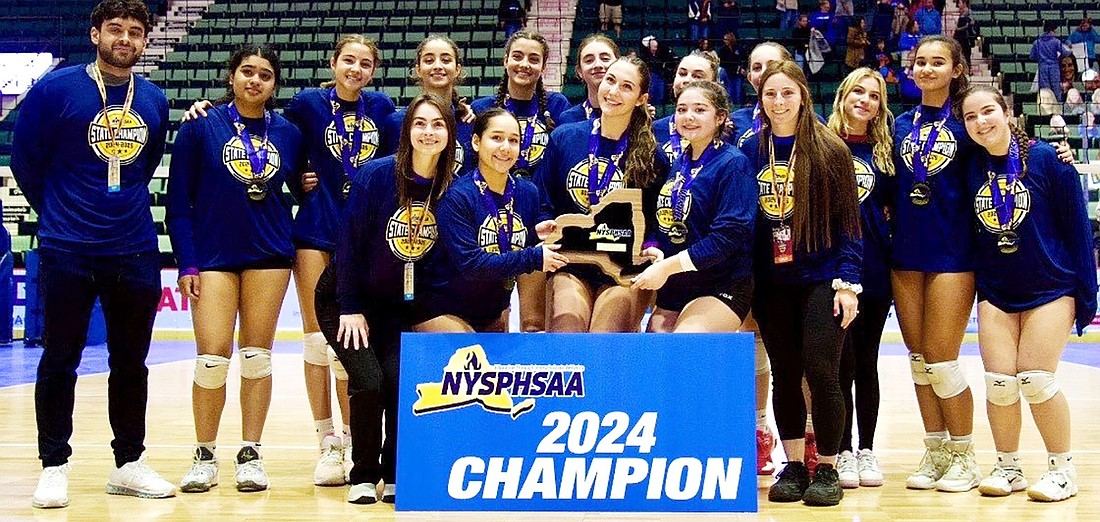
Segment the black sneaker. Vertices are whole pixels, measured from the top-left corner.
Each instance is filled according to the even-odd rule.
[[[772,502],[794,502],[802,500],[810,481],[809,472],[804,463],[796,461],[787,462],[783,470],[779,474],[776,481],[769,489],[768,499]]]
[[[260,457],[254,446],[246,445],[241,448],[238,453],[236,459],[238,464],[243,464],[251,461],[260,459]]]
[[[838,504],[843,496],[843,491],[840,485],[838,473],[833,465],[820,463],[814,472],[813,480],[805,491],[802,499],[807,506],[833,506]]]

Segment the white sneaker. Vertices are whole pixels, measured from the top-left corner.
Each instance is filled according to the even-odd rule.
[[[253,446],[244,446],[239,452],[236,461],[236,466],[235,475],[238,491],[245,492],[265,491],[269,486],[268,479],[261,456]]]
[[[345,484],[343,449],[339,438],[332,436],[324,438],[322,445],[320,456],[315,468],[314,479],[314,484],[318,486],[339,486]]]
[[[106,487],[107,494],[125,495],[143,498],[166,498],[175,496],[176,492],[175,486],[163,478],[146,464],[144,457],[136,461],[126,463],[122,467],[114,469],[109,475]]]
[[[343,467],[345,483],[351,484],[350,474],[354,466],[353,455],[353,451],[350,439],[345,439],[345,443],[343,447]]]
[[[974,453],[972,442],[949,441],[944,444],[950,454],[951,464],[935,484],[937,490],[945,492],[966,492],[978,486],[982,478]]]
[[[924,490],[933,489],[937,480],[941,478],[950,463],[950,459],[944,446],[945,440],[937,437],[925,437],[924,442],[926,450],[917,471],[908,477],[906,483],[906,488]]]
[[[980,482],[978,489],[982,495],[998,497],[1007,496],[1012,493],[1027,489],[1028,483],[1020,468],[1016,467],[1002,467],[996,464],[989,475]]]
[[[1055,469],[1049,470],[1033,485],[1027,489],[1028,496],[1031,500],[1046,502],[1055,502],[1065,500],[1076,495],[1078,491],[1076,483],[1076,473],[1074,468],[1059,470]]]
[[[68,493],[68,476],[70,469],[70,464],[66,463],[62,465],[43,468],[33,496],[32,505],[36,508],[56,508],[65,507],[69,504]]]
[[[193,464],[180,482],[180,491],[186,493],[205,492],[218,485],[219,471],[219,461],[209,449],[197,446],[193,460]]]
[[[377,500],[377,489],[375,484],[364,483],[352,485],[349,490],[347,499],[349,503],[358,504],[374,504]]]
[[[380,500],[384,503],[395,504],[395,484],[386,483],[384,486],[382,495]]]
[[[870,449],[861,449],[858,454],[857,461],[859,480],[859,485],[865,487],[878,487],[883,485],[884,477],[876,457]]]
[[[846,450],[837,455],[836,465],[836,469],[838,473],[840,486],[845,489],[859,488],[859,476],[856,458],[851,451]]]

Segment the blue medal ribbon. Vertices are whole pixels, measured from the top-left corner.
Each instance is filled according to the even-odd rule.
[[[497,242],[500,255],[511,251],[511,238],[514,231],[513,212],[515,183],[512,177],[508,176],[503,194],[504,209],[506,216],[504,220],[500,220],[500,213],[502,209],[497,203],[496,199],[488,188],[488,184],[479,170],[475,169],[473,175],[473,179],[480,192],[483,208],[489,213],[497,231]]]
[[[717,153],[722,144],[719,140],[708,145],[698,160],[692,160],[689,154],[684,154],[681,161],[679,172],[671,190],[671,202],[674,223],[682,223],[684,218],[687,197],[694,182],[697,178],[697,174]],[[691,150],[689,145],[687,152]]]
[[[670,146],[672,150],[672,157],[670,163],[672,165],[682,157],[682,141],[675,126],[675,113],[670,117],[669,124],[669,128]]]
[[[599,201],[601,192],[606,190],[618,169],[616,162],[620,159],[628,146],[629,138],[629,133],[625,131],[618,141],[602,177],[599,177],[597,155],[600,139],[601,120],[597,118],[592,120],[593,126],[590,136],[588,157],[589,165],[588,196],[590,207],[596,205]]]
[[[261,179],[266,169],[268,154],[268,143],[269,139],[268,132],[271,125],[272,115],[271,111],[264,110],[264,132],[259,150],[256,149],[252,143],[250,134],[242,120],[242,118],[234,103],[229,103],[228,108],[229,114],[238,131],[238,135],[247,154],[252,171],[252,179]]]
[[[357,169],[353,161],[359,154],[362,144],[361,122],[365,115],[365,101],[363,97],[359,96],[356,112],[356,116],[350,139],[344,122],[343,111],[339,110],[340,104],[334,87],[330,92],[329,98],[333,108],[333,120],[335,128],[340,137],[340,149],[344,172],[347,178],[352,178]]]
[[[754,135],[759,134],[763,127],[763,123],[761,113],[761,106],[758,101],[753,110],[752,123],[751,129]]]
[[[1007,162],[1007,170],[1005,174],[1005,188],[1003,193],[997,180],[997,176],[992,167],[991,158],[987,164],[988,170],[991,174],[990,191],[994,207],[996,210],[999,226],[1002,231],[1008,230],[1014,216],[1015,204],[1014,186],[1022,169],[1021,166],[1019,144],[1013,136],[1010,140]]]
[[[513,100],[510,98],[505,101],[505,109],[518,118],[531,118],[528,122],[521,142],[519,158],[516,167],[521,168],[525,168],[530,165],[529,158],[529,153],[533,140],[534,132],[538,114],[538,106],[536,104],[531,114],[527,115],[522,115],[517,113]]]
[[[922,144],[920,140],[920,136],[922,113],[922,107],[918,105],[915,110],[912,129],[908,138],[917,145],[913,155],[912,166],[916,182],[927,183],[928,167],[926,160],[930,155],[940,132],[950,115],[951,100],[947,99],[937,118],[937,121],[930,131],[927,140]]]

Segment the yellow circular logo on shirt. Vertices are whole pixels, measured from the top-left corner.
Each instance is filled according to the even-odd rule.
[[[544,123],[540,120],[533,117],[517,117],[520,124],[520,133],[521,139],[525,135],[527,127],[534,120],[534,131],[531,143],[527,153],[528,168],[533,168],[544,156],[545,150],[549,143],[549,134]]]
[[[974,210],[979,221],[986,230],[992,233],[1001,233],[1002,229],[991,192],[991,180],[980,187],[974,198]],[[1030,192],[1021,180],[1017,180],[1013,187],[1014,201],[1014,210],[1011,219],[1006,228],[1012,230],[1017,229],[1030,212],[1031,198]],[[1002,195],[1006,192],[1006,179],[1003,175],[995,178]]]
[[[438,238],[438,229],[435,215],[421,202],[414,202],[408,207],[401,206],[388,220],[386,228],[386,239],[393,254],[400,259],[407,262],[414,262],[425,256],[434,246]]]
[[[686,223],[692,207],[693,198],[690,192],[685,192],[682,204],[683,214],[681,220],[677,221],[672,203],[672,193],[677,180],[681,177],[677,174],[673,179],[665,183],[658,194],[656,214],[658,229],[667,234],[674,223]],[[696,168],[696,173],[700,169]]]
[[[256,181],[266,181],[272,178],[278,171],[281,166],[281,157],[273,142],[268,141],[266,148],[268,152],[264,172],[259,175],[254,175],[252,164],[239,136],[234,136],[223,146],[222,155],[222,160],[227,169],[235,178],[244,183]],[[250,135],[250,140],[254,149],[258,152],[263,143],[259,137]]]
[[[925,160],[928,165],[928,176],[933,176],[945,169],[955,158],[958,148],[958,143],[952,131],[945,124],[939,132],[933,145],[930,153]],[[901,158],[908,169],[913,170],[913,159],[919,145],[925,144],[935,124],[935,122],[923,124],[919,134],[919,143],[912,141],[910,134],[904,138],[901,144]]]
[[[566,189],[577,208],[582,212],[588,213],[589,209],[589,161],[587,156],[568,171],[566,179]],[[606,188],[598,192],[598,196],[602,197],[611,191],[625,186],[622,168],[617,168]],[[611,164],[607,158],[597,156],[597,181],[601,180]]]
[[[861,158],[853,157],[858,200],[862,204],[873,191],[876,183],[876,177],[871,165]]]
[[[380,133],[375,123],[369,117],[365,117],[358,122],[362,140],[358,154],[351,158],[353,166],[359,167],[375,157],[379,148],[380,140]],[[334,122],[330,122],[325,129],[324,137],[325,145],[336,160],[343,162],[342,155],[343,137],[337,130]],[[344,111],[343,116],[344,126],[348,133],[349,139],[353,137],[352,132],[354,128],[356,116],[354,112]]]
[[[492,254],[499,254],[500,250],[498,242],[498,226],[507,230],[507,210],[501,208],[497,220],[493,220],[490,216],[486,216],[478,228],[478,246],[486,252]],[[512,232],[509,240],[511,251],[522,250],[527,243],[527,237],[528,231],[521,217],[513,211],[512,216]]]
[[[89,125],[88,132],[88,143],[98,158],[106,162],[112,154],[118,154],[121,165],[128,165],[135,161],[148,141],[149,130],[147,125],[138,113],[133,108],[123,117],[123,105],[112,105],[98,112]],[[109,128],[114,128],[117,134],[113,145]]]
[[[775,162],[775,172],[773,173],[770,166],[766,165],[760,170],[757,176],[759,196],[758,197],[759,207],[769,219],[776,221],[788,219],[793,215],[794,205],[794,184],[793,173],[789,171],[787,162]],[[786,190],[784,198],[782,193],[776,192],[777,187],[781,191]]]

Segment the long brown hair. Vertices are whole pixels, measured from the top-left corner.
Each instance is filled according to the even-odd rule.
[[[875,80],[879,88],[880,96],[880,105],[877,116],[868,123],[867,134],[873,146],[873,160],[874,166],[887,175],[894,175],[893,152],[893,141],[892,130],[894,117],[888,106],[888,94],[885,81],[879,72],[866,67],[861,67],[851,72],[839,85],[833,104],[833,111],[828,120],[827,126],[839,136],[847,136],[848,116],[844,111],[844,100],[858,84],[868,77]]]
[[[654,155],[657,148],[656,139],[652,130],[652,120],[646,104],[642,104],[633,108],[627,130],[629,141],[623,164],[623,175],[624,183],[629,187],[648,187],[655,181],[657,172],[654,166]],[[636,56],[625,56],[618,59],[635,67],[638,73],[638,92],[645,94],[649,92],[650,82],[650,70],[648,65],[642,60]]]
[[[855,238],[860,237],[858,201],[853,160],[849,148],[837,135],[817,120],[806,77],[799,66],[792,61],[775,61],[767,66],[761,77],[761,92],[769,77],[783,73],[799,86],[801,102],[799,110],[796,135],[797,148],[794,152],[801,161],[794,161],[794,186],[793,241],[804,245],[808,252],[832,248],[835,236],[844,235]],[[766,154],[772,135],[770,119],[765,109],[761,114],[764,124],[760,137],[760,153]]]
[[[436,94],[421,94],[414,98],[408,106],[401,128],[399,141],[395,157],[395,169],[398,203],[402,207],[411,204],[411,196],[409,192],[409,185],[413,176],[413,149],[411,141],[411,129],[415,113],[421,104],[429,104],[435,107],[441,114],[446,124],[448,134],[447,143],[441,153],[435,168],[433,190],[429,197],[430,201],[437,201],[452,183],[455,158],[455,147],[457,136],[457,128],[454,114],[449,105]]]
[[[1013,138],[1018,144],[1022,169],[1019,176],[1024,177],[1027,172],[1027,163],[1029,155],[1030,138],[1024,129],[1020,128],[1009,115],[1008,106],[1001,92],[989,85],[979,84],[970,86],[962,92],[953,101],[953,110],[957,119],[961,122],[965,121],[962,107],[966,99],[972,95],[980,93],[989,93],[1004,112]]]

